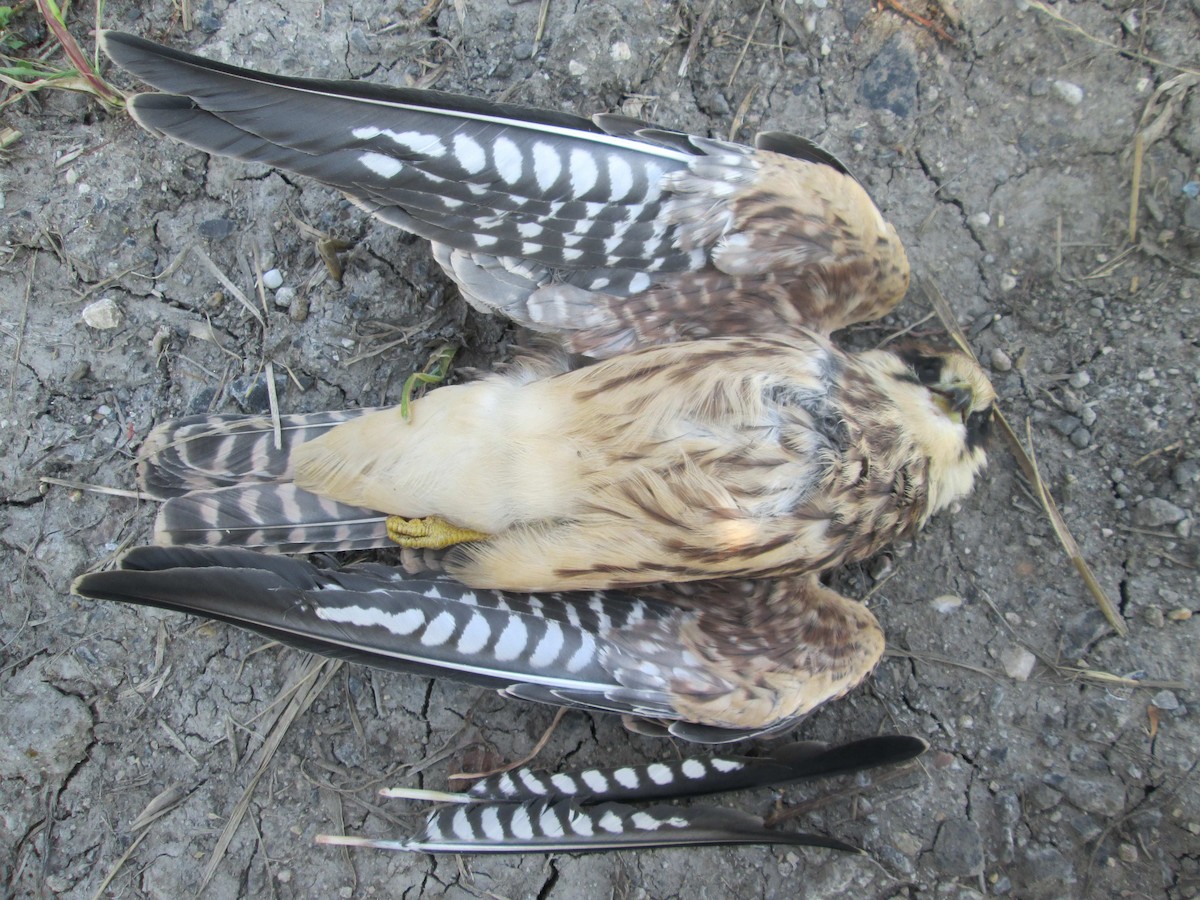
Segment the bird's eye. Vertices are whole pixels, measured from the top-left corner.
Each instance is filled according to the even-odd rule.
[[[993,422],[993,410],[990,406],[971,413],[966,420],[966,431],[967,445],[972,448],[986,444],[990,436]]]
[[[920,383],[924,385],[937,384],[941,378],[945,360],[940,356],[923,354],[917,351],[910,350],[906,353],[901,352],[901,358],[910,366]]]

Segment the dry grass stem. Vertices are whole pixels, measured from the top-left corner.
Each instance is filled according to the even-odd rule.
[[[282,431],[277,392],[274,379],[274,371],[272,362],[268,361],[265,367],[265,373],[268,396],[270,416],[272,425],[274,450],[278,451],[282,449]]]
[[[1145,142],[1143,133],[1135,134],[1133,149],[1133,164],[1131,180],[1129,219],[1128,226],[1128,240],[1131,244],[1136,243],[1138,226],[1138,213],[1140,201],[1141,181],[1144,162],[1144,156]]]
[[[767,0],[761,0],[756,16],[749,32],[745,37],[742,47],[726,85],[728,87],[732,86],[760,24],[762,17],[767,5]]]
[[[697,19],[692,31],[688,45],[677,71],[678,77],[682,78],[686,76],[691,64],[697,53],[701,41],[716,3],[716,0],[710,0]]]
[[[1029,452],[1023,446],[998,405],[995,409],[995,419],[1021,469],[1035,490],[1036,495],[1055,532],[1057,539],[1107,620],[1120,637],[1127,635],[1128,630],[1118,610],[1095,576],[1062,517],[1052,496],[1042,480],[1033,453],[1032,434],[1028,422]],[[919,286],[937,313],[943,325],[962,351],[978,361],[943,295],[932,283],[922,279]]]
[[[266,323],[264,317],[246,296],[216,264],[206,252],[199,245],[191,245],[190,249],[200,260],[209,271],[227,291],[239,301],[265,329]]]
[[[295,686],[292,699],[272,728],[259,752],[259,762],[242,795],[236,804],[213,850],[208,864],[205,868],[197,893],[201,894],[213,877],[249,808],[250,802],[258,783],[266,773],[275,754],[293,723],[319,696],[343,664],[341,660],[313,659]]]
[[[40,483],[93,493],[139,500],[146,499],[140,491],[134,490],[120,489],[57,478],[50,476],[41,476],[39,479]]]
[[[564,716],[568,710],[567,707],[558,707],[553,720],[529,754],[522,758],[507,764],[487,771],[471,773],[454,773],[447,776],[449,780],[469,780],[483,778],[502,773],[527,765],[542,751]]]
[[[122,855],[112,865],[92,896],[91,900],[99,900],[103,897],[108,896],[107,889],[113,880],[141,843],[151,832],[143,830],[134,840]]]
[[[739,105],[731,124],[728,134],[728,140],[734,141],[744,122],[747,113],[755,95],[758,89],[758,85],[756,82],[748,91]]]
[[[1136,51],[1125,48],[1115,43],[1092,34],[1054,9],[1039,0],[1025,0],[1029,7],[1050,18],[1066,30],[1081,37],[1090,42],[1139,61],[1194,75],[1200,75],[1200,69],[1190,66],[1177,64]]]

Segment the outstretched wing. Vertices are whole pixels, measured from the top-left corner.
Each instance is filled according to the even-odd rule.
[[[857,848],[827,836],[784,831],[768,827],[761,818],[725,807],[660,805],[633,808],[628,803],[699,795],[848,774],[909,761],[924,752],[928,745],[918,737],[883,735],[832,746],[817,742],[801,742],[780,747],[767,755],[752,757],[723,755],[553,774],[524,769],[482,779],[466,793],[454,794],[425,790],[387,789],[383,796],[463,804],[432,810],[420,832],[408,839],[384,840],[322,835],[317,842],[427,853],[458,852],[519,853],[739,843],[802,845],[851,851]]]
[[[863,189],[833,158],[801,138],[774,133],[761,135],[756,148],[660,129],[621,116],[580,117],[422,90],[267,75],[193,56],[123,33],[103,32],[100,44],[113,60],[162,92],[134,96],[127,107],[141,126],[207,151],[298,172],[337,188],[379,218],[432,241],[435,256],[475,307],[501,313],[534,330],[557,335],[575,352],[603,358],[640,346],[725,334],[769,332],[801,325],[823,333],[881,316],[902,298],[909,280],[904,248]]]
[[[379,563],[337,568],[238,549],[145,546],[126,554],[119,570],[84,575],[72,587],[79,596],[171,609],[229,622],[303,649],[382,668],[446,676],[494,687],[516,697],[652,720],[682,738],[715,744],[788,729],[818,704],[843,694],[871,672],[882,651],[882,635],[871,613],[806,579],[775,583],[715,582],[685,588],[663,587],[659,596],[636,596],[620,592],[522,595],[466,588],[451,580],[417,578]]]

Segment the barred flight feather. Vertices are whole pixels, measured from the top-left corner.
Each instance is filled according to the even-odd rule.
[[[802,325],[824,333],[885,314],[905,294],[909,266],[897,236],[862,188],[832,156],[801,137],[769,132],[753,147],[685,134],[612,114],[587,118],[428,91],[264,74],[197,57],[120,32],[102,32],[99,43],[113,60],[162,92],[131,97],[127,108],[141,126],[203,150],[296,172],[334,187],[381,220],[433,241],[439,261],[473,305],[558,337],[573,351],[603,358],[639,346],[738,332],[748,321],[764,333]],[[513,282],[508,259],[523,262],[525,277]],[[646,307],[670,312],[662,318],[638,315]],[[561,302],[564,288],[576,292],[570,303]]]

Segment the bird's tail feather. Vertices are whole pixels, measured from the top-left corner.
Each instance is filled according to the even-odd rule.
[[[223,415],[200,415],[171,420],[154,428],[143,442],[139,455],[139,484],[146,494],[155,499],[167,499],[198,490],[209,490],[252,482],[267,483],[288,480],[292,477],[291,455],[294,448],[317,437],[337,425],[371,410],[360,409],[282,416],[277,424],[267,416]]]
[[[519,853],[711,844],[787,844],[853,851],[857,848],[829,836],[776,830],[759,818],[737,810],[702,806],[679,807],[662,803],[646,808],[626,804],[793,783],[802,780],[841,775],[908,761],[926,751],[928,744],[919,738],[901,735],[884,735],[833,746],[818,742],[798,742],[761,757],[718,756],[554,774],[523,769],[483,779],[462,794],[396,789],[383,791],[384,796],[423,800],[447,800],[467,806],[432,810],[421,832],[406,840],[383,841],[355,838],[321,837],[320,842],[432,853],[451,852]]]
[[[184,545],[225,546],[263,549],[278,553],[307,553],[344,551],[393,546],[386,532],[386,515],[378,511],[336,502],[288,483],[252,483],[213,490],[196,491],[171,498],[160,508],[155,527],[155,542],[161,545]]]

